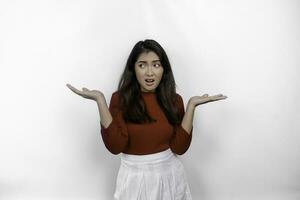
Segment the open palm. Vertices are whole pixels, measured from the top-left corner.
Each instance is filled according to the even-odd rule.
[[[207,94],[205,94],[201,96],[194,96],[190,98],[189,103],[196,107],[197,106],[201,104],[204,104],[210,102],[226,99],[228,97],[221,94],[210,96]]]
[[[79,90],[69,84],[65,85],[75,93],[83,97],[88,99],[95,100],[99,99],[99,98],[104,96],[102,92],[97,90],[90,90],[84,87],[83,86],[82,91]]]

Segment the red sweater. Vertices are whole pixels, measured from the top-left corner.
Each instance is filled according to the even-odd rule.
[[[181,125],[173,126],[168,121],[163,111],[156,100],[156,92],[141,92],[143,98],[150,116],[156,119],[156,122],[149,124],[143,124],[125,123],[119,108],[118,107],[119,104],[118,93],[114,92],[111,97],[109,108],[113,119],[106,129],[100,122],[102,139],[107,149],[113,154],[118,154],[122,152],[128,154],[142,155],[155,153],[163,151],[169,148],[176,154],[181,155],[187,151],[191,143],[193,126],[189,135]],[[181,115],[183,116],[185,112],[182,97],[177,93],[177,105],[179,108]]]

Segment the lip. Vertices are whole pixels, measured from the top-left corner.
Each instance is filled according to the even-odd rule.
[[[149,82],[145,81],[145,83],[147,86],[151,86],[154,85],[155,81],[155,79],[153,82]]]
[[[155,78],[147,78],[143,79],[146,81],[147,79],[151,79],[155,81]]]

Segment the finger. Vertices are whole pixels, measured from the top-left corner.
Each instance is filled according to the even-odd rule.
[[[74,91],[78,90],[77,89],[69,84],[67,84],[67,87]]]
[[[69,84],[67,84],[65,85],[69,88],[71,88],[73,87]]]
[[[77,89],[69,84],[67,86],[74,92],[77,94],[81,95],[82,94],[80,90]]]
[[[204,97],[208,97],[208,94],[203,94],[205,95],[201,95]]]
[[[227,96],[221,96],[219,97],[215,97],[213,100],[213,101],[222,100],[227,98]]]
[[[89,91],[87,88],[83,87],[82,90],[85,91]]]
[[[211,96],[212,98],[216,98],[224,96],[222,94],[219,94]]]

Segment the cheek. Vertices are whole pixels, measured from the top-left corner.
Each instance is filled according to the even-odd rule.
[[[137,80],[140,82],[144,81],[143,80],[143,77],[141,72],[137,71],[135,72]]]
[[[158,74],[158,75],[160,78],[161,80],[161,76],[162,77],[164,72],[163,69],[159,71]]]

